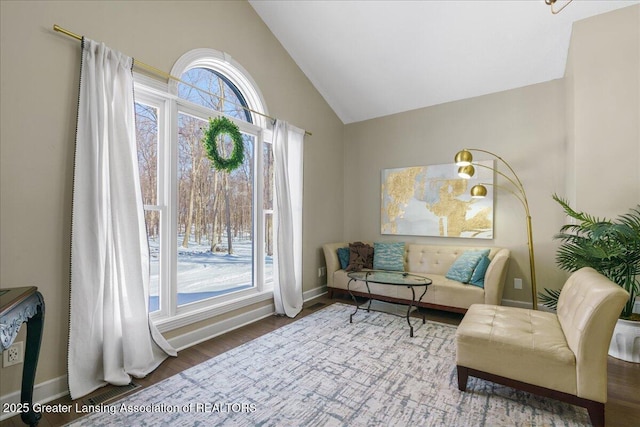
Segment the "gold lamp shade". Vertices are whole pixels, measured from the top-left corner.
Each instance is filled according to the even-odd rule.
[[[532,305],[534,310],[537,310],[537,295],[533,241],[530,210],[525,191],[521,181],[511,166],[501,157],[494,153],[483,149],[471,148],[467,149],[465,148],[455,154],[455,162],[458,167],[458,174],[461,178],[468,179],[474,175],[475,169],[472,164],[473,160],[472,151],[482,152],[495,158],[505,165],[512,176],[506,175],[493,167],[480,164],[477,165],[488,169],[498,174],[506,179],[512,185],[513,189],[509,188],[504,188],[511,193],[522,203],[526,215],[530,266]],[[482,198],[486,197],[488,192],[485,185],[491,185],[498,189],[499,186],[492,184],[476,184],[470,190],[470,194],[472,198]],[[557,0],[546,0],[548,4],[553,5]]]
[[[466,166],[462,166],[458,168],[458,176],[465,179],[470,179],[475,173],[475,169],[472,165],[468,165]]]
[[[487,193],[487,189],[484,185],[478,184],[480,185],[476,185],[471,188],[470,193],[472,198],[482,198],[486,197]]]
[[[473,158],[472,154],[469,150],[464,149],[460,151],[455,155],[455,162],[457,166],[470,166],[472,162]]]

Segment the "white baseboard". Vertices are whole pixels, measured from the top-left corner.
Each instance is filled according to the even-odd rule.
[[[327,293],[327,287],[325,284],[324,286],[320,286],[318,287],[305,292],[303,292],[303,300],[306,302],[323,295]]]
[[[228,332],[270,316],[274,314],[275,308],[273,304],[272,304],[247,312],[241,314],[184,334],[168,339],[168,342],[178,351],[180,351]]]
[[[531,309],[532,307],[532,303],[528,302],[521,301],[515,300],[510,300],[504,299],[501,301],[501,305],[505,306],[523,308],[527,309]]]
[[[40,383],[34,385],[33,401],[43,404],[62,397],[68,394],[68,385],[67,376],[65,375]],[[15,404],[20,403],[20,390],[1,396],[0,397],[0,404],[2,408],[5,408],[5,404]],[[0,421],[4,420],[19,414],[16,412],[9,412],[5,413],[4,410],[0,415]]]
[[[174,337],[168,340],[171,345],[179,351],[241,327],[272,315],[275,311],[274,304],[269,305],[232,317],[185,334]],[[35,384],[33,400],[42,404],[50,402],[69,394],[67,376],[65,375],[41,383]],[[3,408],[7,404],[15,404],[20,402],[20,390],[0,396],[0,404]],[[321,286],[303,293],[303,298],[305,302],[326,294],[327,290],[326,286]],[[2,412],[0,416],[0,421],[13,417],[19,413]]]
[[[504,306],[516,307],[520,308],[531,309],[533,307],[531,302],[527,302],[515,300],[507,300],[503,299],[501,303]],[[553,310],[539,303],[538,304],[538,310],[541,311],[550,312],[555,313],[555,310]]]
[[[273,315],[275,311],[275,306],[271,303],[270,305],[238,315],[185,334],[172,338],[168,340],[171,345],[179,351],[208,340],[241,327]],[[303,293],[303,300],[306,302],[327,293],[326,286],[321,286]]]
[[[509,300],[503,299],[501,303],[504,306],[517,307],[519,308],[532,309],[533,306],[531,302],[520,301],[516,300]],[[538,310],[543,311],[550,312],[554,312],[554,310],[552,310],[545,306],[539,303],[538,304]]]
[[[172,338],[168,340],[171,345],[179,351],[222,334],[269,316],[274,313],[274,305],[270,304],[264,307],[232,317],[197,330],[178,336]],[[34,385],[34,392],[33,401],[44,404],[69,394],[67,376],[65,375],[60,377],[40,383]],[[20,390],[1,396],[0,397],[0,405],[20,403]],[[19,414],[17,413],[0,413],[0,421]]]

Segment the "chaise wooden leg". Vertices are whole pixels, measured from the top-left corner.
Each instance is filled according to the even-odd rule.
[[[595,427],[605,427],[605,404],[603,403],[593,401],[586,405],[592,425]]]
[[[458,387],[460,391],[466,391],[467,382],[468,378],[469,372],[468,368],[463,366],[457,365],[457,369]]]
[[[457,365],[458,385],[459,390],[465,391],[467,380],[469,375],[489,381],[546,397],[563,401],[573,405],[581,406],[587,409],[591,423],[595,427],[605,427],[605,404],[603,403],[579,397],[574,395],[511,379],[475,369]]]
[[[333,294],[334,292],[332,288],[329,288],[328,291],[328,295],[329,299],[333,299]]]

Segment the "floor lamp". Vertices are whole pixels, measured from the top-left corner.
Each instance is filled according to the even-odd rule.
[[[526,218],[531,280],[531,289],[533,310],[537,310],[537,296],[534,255],[531,220],[530,212],[528,202],[524,188],[520,180],[515,172],[507,162],[499,156],[491,152],[480,149],[464,149],[455,154],[455,162],[458,167],[458,175],[465,179],[471,178],[475,173],[475,166],[483,167],[492,170],[509,181],[513,185],[514,189],[493,184],[482,184],[474,185],[470,191],[472,198],[482,198],[486,196],[487,192],[485,185],[491,185],[509,192],[517,198],[522,204],[525,210]],[[471,151],[475,151],[485,153],[494,157],[504,164],[510,171],[513,177],[508,176],[498,170],[491,167],[480,164],[474,164]]]

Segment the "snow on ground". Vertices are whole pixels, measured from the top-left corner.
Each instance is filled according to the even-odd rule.
[[[198,300],[252,286],[253,282],[252,249],[252,241],[244,239],[233,241],[233,249],[234,253],[230,255],[225,252],[210,252],[210,243],[198,244],[192,239],[188,248],[178,247],[177,273],[178,291],[178,303],[181,304]],[[150,255],[150,311],[157,309],[159,289],[159,242],[149,239]],[[272,276],[273,259],[268,255],[265,259],[265,277],[268,281]],[[180,243],[183,238],[179,238]]]

